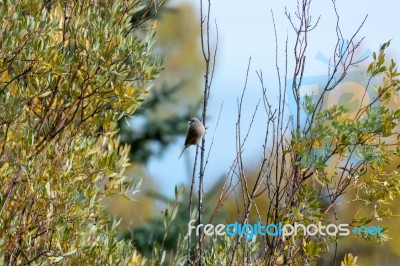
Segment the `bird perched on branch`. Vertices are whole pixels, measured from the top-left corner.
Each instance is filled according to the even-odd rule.
[[[193,145],[197,145],[203,137],[205,132],[205,129],[203,124],[198,118],[194,117],[188,122],[190,125],[186,138],[184,145],[184,148],[181,153],[178,159],[182,156],[183,152],[190,146]]]

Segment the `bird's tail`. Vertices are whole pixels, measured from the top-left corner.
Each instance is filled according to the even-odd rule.
[[[186,146],[182,151],[179,157],[178,156],[178,161],[180,159],[182,155],[186,148]]]

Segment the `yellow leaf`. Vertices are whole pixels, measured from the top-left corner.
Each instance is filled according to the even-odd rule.
[[[341,261],[341,266],[355,266],[359,265],[357,263],[357,256],[353,257],[354,256],[350,253],[346,254],[342,262]]]
[[[1,79],[2,82],[8,82],[10,79],[8,73],[8,71],[4,71]]]

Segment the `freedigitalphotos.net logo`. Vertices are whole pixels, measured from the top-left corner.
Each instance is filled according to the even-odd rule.
[[[232,237],[237,235],[239,236],[243,235],[248,242],[258,235],[262,236],[281,237],[283,241],[288,237],[293,235],[314,236],[347,236],[351,234],[361,236],[383,236],[383,228],[379,226],[362,226],[358,228],[353,228],[351,229],[349,224],[332,224],[324,225],[320,222],[313,224],[306,225],[296,222],[293,224],[284,224],[280,222],[277,224],[271,224],[263,225],[261,221],[260,221],[255,224],[241,224],[237,222],[226,225],[222,224],[215,225],[209,224],[201,224],[194,226],[195,220],[191,220],[188,224],[188,234],[191,235],[194,229],[196,237],[200,235],[200,230],[202,229],[205,235],[210,236],[214,235],[222,236],[226,234]]]

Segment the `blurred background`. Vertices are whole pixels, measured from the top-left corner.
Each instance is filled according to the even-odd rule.
[[[204,68],[200,38],[200,1],[174,0],[167,2],[165,7],[153,17],[157,20],[156,40],[157,52],[165,56],[165,69],[142,106],[133,116],[120,121],[121,142],[131,144],[131,165],[127,171],[128,176],[142,177],[143,182],[135,203],[116,196],[108,201],[110,211],[122,219],[120,230],[124,237],[132,237],[139,250],[145,254],[151,250],[151,241],[161,241],[163,236],[162,212],[168,202],[173,199],[175,186],[184,186],[183,198],[177,220],[184,229],[187,224],[187,199],[195,150],[191,146],[178,161],[188,127],[186,121],[192,116],[199,116],[201,108]],[[288,11],[294,12],[297,4],[295,0],[277,1],[251,0],[245,2],[219,0],[211,2],[211,20],[215,19],[218,26],[218,48],[215,74],[209,102],[206,139],[207,152],[213,136],[215,137],[205,175],[205,187],[206,211],[213,210],[223,182],[235,155],[235,125],[237,117],[237,100],[243,90],[248,62],[251,56],[250,71],[244,103],[242,121],[243,125],[249,125],[256,105],[263,93],[255,71],[262,71],[272,102],[276,99],[277,76],[275,66],[275,39],[271,11],[274,15],[278,41],[278,62],[283,65],[285,58],[284,49],[286,38],[290,47],[296,37],[284,13],[286,7]],[[399,32],[395,20],[400,4],[393,0],[372,1],[350,0],[341,0],[336,2],[343,36],[350,38],[368,14],[367,20],[355,40],[365,37],[359,50],[360,59],[379,49],[380,44],[392,39],[389,57],[400,63],[400,54],[396,49],[399,45]],[[336,41],[336,17],[331,0],[312,1],[311,12],[315,21],[320,15],[319,25],[309,36],[309,44],[307,56],[308,64],[305,74],[307,81],[303,91],[316,90],[321,78],[327,74],[329,63]],[[339,260],[348,252],[359,257],[359,265],[393,265],[400,260],[400,227],[398,218],[382,224],[389,225],[392,239],[382,245],[349,237],[341,241]],[[264,121],[256,118],[244,152],[250,180],[252,171],[256,172],[256,163],[262,154]],[[328,96],[328,104],[345,101],[350,105],[358,100],[355,93],[343,100],[343,95],[349,92],[349,86],[362,91],[365,78],[362,74],[371,60],[367,59],[354,70],[355,74],[343,83],[338,90]],[[235,199],[231,199],[231,208],[228,200],[224,207],[225,214],[234,216],[236,208]],[[177,246],[172,232],[164,244],[172,249]],[[323,256],[319,265],[332,265],[331,256]],[[353,211],[343,209],[343,219],[351,219]],[[211,35],[215,45],[217,32],[213,28]],[[257,202],[259,208],[267,207],[267,202]],[[397,107],[397,99],[393,98],[393,105]],[[393,207],[399,211],[400,202]],[[220,120],[217,128],[217,121],[220,113]],[[292,52],[289,47],[289,59]]]

